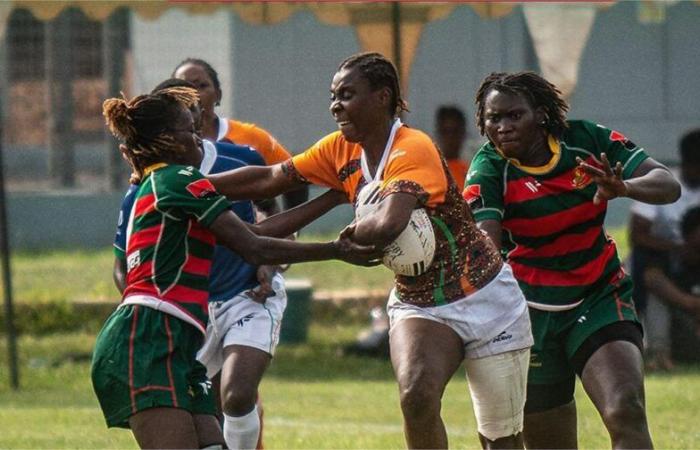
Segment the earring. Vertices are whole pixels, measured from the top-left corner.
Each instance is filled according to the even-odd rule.
[[[541,126],[545,126],[547,124],[546,120],[542,120],[540,123]]]
[[[215,106],[220,106],[220,101],[216,101]]]

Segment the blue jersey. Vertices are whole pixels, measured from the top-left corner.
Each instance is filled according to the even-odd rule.
[[[221,301],[230,299],[241,292],[253,288],[258,284],[256,275],[257,267],[247,263],[237,254],[218,244],[215,249],[209,285],[209,301]],[[204,174],[212,174],[234,169],[248,165],[265,165],[264,161],[260,154],[252,148],[220,142],[214,143],[203,141],[204,157],[199,170]],[[121,206],[114,244],[116,256],[123,259],[126,246],[126,223],[133,205],[138,186],[132,185],[128,189]],[[242,220],[251,223],[255,222],[255,212],[251,201],[237,201],[231,203],[230,209]]]

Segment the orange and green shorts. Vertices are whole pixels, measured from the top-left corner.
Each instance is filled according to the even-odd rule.
[[[108,319],[97,337],[92,360],[92,383],[108,426],[129,428],[128,419],[137,412],[156,407],[182,408],[194,414],[215,414],[214,396],[204,366],[196,360],[196,354],[202,344],[203,337],[200,331],[192,325],[173,316],[142,305],[121,305]]]

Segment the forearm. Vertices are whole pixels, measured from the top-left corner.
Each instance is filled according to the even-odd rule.
[[[248,262],[255,265],[270,264],[287,264],[312,261],[318,261],[334,259],[339,259],[339,254],[337,246],[333,242],[323,243],[307,243],[296,241],[266,237],[260,237],[256,249],[241,256]]]
[[[272,198],[296,186],[294,181],[286,177],[278,164],[277,166],[249,166],[217,174],[211,174],[207,176],[217,190],[217,191],[231,200],[240,200],[244,199],[255,200],[260,200],[268,198]]]
[[[254,231],[259,235],[274,237],[285,237],[299,230],[323,215],[346,200],[345,194],[337,191],[329,191],[310,201],[278,214],[269,217],[255,226]]]
[[[626,196],[639,201],[652,204],[665,204],[675,202],[680,196],[680,185],[673,175],[667,169],[658,167],[651,170],[644,175],[626,180],[624,182],[626,189]]]
[[[689,309],[698,302],[698,299],[682,290],[665,275],[662,270],[653,267],[646,270],[644,276],[645,284],[648,290],[659,297],[666,302],[681,308]]]

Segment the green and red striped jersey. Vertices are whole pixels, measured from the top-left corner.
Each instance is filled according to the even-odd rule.
[[[463,195],[470,205],[477,221],[496,220],[502,224],[502,248],[528,301],[548,305],[570,305],[584,298],[601,283],[606,283],[620,272],[620,264],[615,244],[603,229],[607,201],[594,206],[592,201],[597,187],[586,173],[577,167],[576,156],[595,166],[594,157],[600,160],[601,153],[605,153],[613,168],[618,161],[623,165],[623,178],[627,179],[647,157],[643,149],[638,147],[620,133],[588,121],[568,121],[569,127],[559,142],[550,136],[549,145],[553,155],[548,164],[538,167],[527,167],[500,154],[490,142],[483,145],[473,159]]]
[[[215,242],[215,236],[207,229],[218,216],[229,208],[230,204],[197,169],[189,166],[157,164],[148,169],[138,189],[127,227],[127,285],[122,298],[140,295],[157,299],[169,303],[202,330],[206,329],[207,320],[208,284]]]

